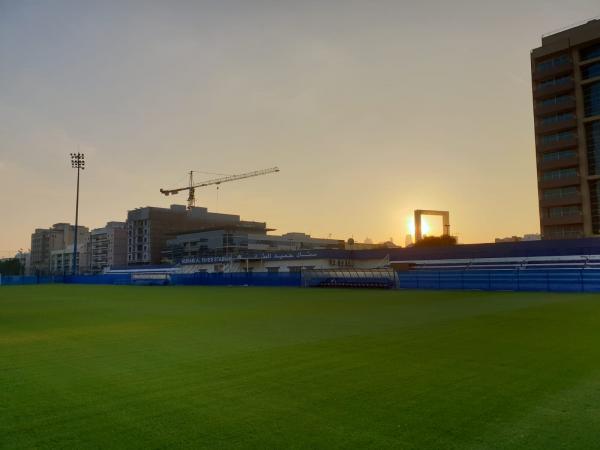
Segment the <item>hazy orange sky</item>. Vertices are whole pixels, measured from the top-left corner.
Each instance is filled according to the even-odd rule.
[[[0,258],[29,247],[32,229],[63,221],[74,222],[74,174],[67,154],[82,149],[89,163],[82,177],[80,223],[93,229],[110,220],[124,220],[129,208],[185,203],[185,195],[163,198],[158,188],[175,186],[190,169],[233,174],[278,165],[281,173],[220,186],[218,212],[239,213],[244,219],[265,221],[278,232],[301,231],[324,237],[403,241],[412,209],[450,209],[452,230],[462,242],[492,241],[494,237],[539,232],[529,65],[529,50],[540,45],[541,34],[600,14],[598,0],[576,1],[320,1],[46,2],[0,0]],[[213,210],[218,206],[214,187],[197,192],[197,204]]]

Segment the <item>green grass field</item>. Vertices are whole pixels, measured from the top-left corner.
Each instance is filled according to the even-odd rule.
[[[513,449],[598,448],[600,441],[600,296],[538,293],[418,292],[257,288],[49,286],[0,287],[0,447],[8,449],[163,448],[349,449],[370,448],[509,448]]]

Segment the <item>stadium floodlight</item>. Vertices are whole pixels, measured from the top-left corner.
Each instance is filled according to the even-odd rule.
[[[78,219],[79,197],[80,171],[85,169],[85,164],[84,153],[70,153],[72,168],[77,169],[76,199],[75,223],[74,238],[73,254],[72,259],[72,275],[77,275],[78,263],[77,251],[78,241]]]

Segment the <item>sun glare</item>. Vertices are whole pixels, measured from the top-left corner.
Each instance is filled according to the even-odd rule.
[[[424,219],[422,219],[422,234],[425,235],[429,235],[431,231],[431,228],[427,221]]]
[[[415,228],[414,219],[412,216],[407,218],[407,225],[408,233],[413,236],[414,236],[415,232]]]
[[[410,216],[407,220],[407,225],[408,233],[413,236],[415,235],[415,228],[414,217]],[[423,235],[428,235],[431,231],[431,227],[425,218],[422,218],[421,225],[422,223],[421,230]]]

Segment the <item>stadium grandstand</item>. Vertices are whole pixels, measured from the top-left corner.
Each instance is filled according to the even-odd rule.
[[[396,284],[395,272],[391,269],[325,269],[321,270],[306,270],[302,272],[302,287],[308,287],[353,288],[378,288],[387,289],[394,288]]]
[[[409,248],[390,256],[390,266],[397,271],[399,288],[447,289],[522,290],[562,291],[600,291],[600,240],[593,238],[585,239],[519,242],[464,245],[440,248]]]
[[[600,240],[593,238],[582,239],[510,242],[490,244],[470,244],[442,247],[421,248],[415,247],[394,250],[389,253],[391,265],[407,264],[412,270],[425,269],[481,269],[504,268],[521,269],[546,267],[551,268],[589,268],[600,267]]]
[[[103,274],[53,277],[3,277],[3,284],[28,284],[50,282],[97,284],[128,284],[241,285],[327,287],[362,287],[385,288],[517,290],[570,291],[600,291],[600,240],[593,238],[584,239],[453,245],[441,247],[416,247],[361,250],[322,249],[270,252],[245,252],[222,256],[202,256],[181,258],[168,265],[133,265],[108,268]]]

